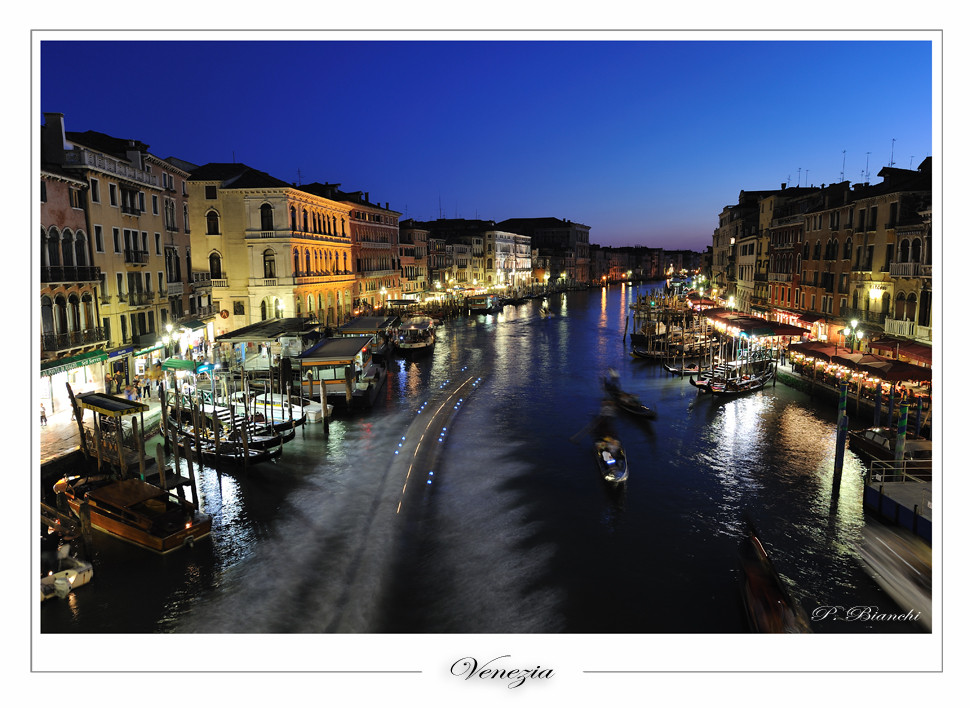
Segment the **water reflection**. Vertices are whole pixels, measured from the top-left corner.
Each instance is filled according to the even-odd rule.
[[[124,545],[103,545],[96,581],[77,594],[69,617],[58,607],[43,607],[43,630],[232,632],[740,632],[746,628],[739,604],[737,547],[744,509],[753,515],[777,569],[809,611],[821,603],[845,605],[890,601],[861,567],[856,547],[863,525],[861,463],[847,451],[839,494],[832,496],[835,408],[781,385],[729,401],[699,394],[685,379],[669,377],[659,366],[633,359],[622,331],[635,288],[613,288],[550,299],[553,318],[539,317],[540,299],[490,315],[447,321],[430,356],[390,363],[386,394],[375,409],[362,414],[339,413],[325,438],[322,424],[302,429],[278,462],[241,473],[203,469],[197,478],[214,526],[210,544],[168,558],[146,557]],[[571,441],[597,411],[606,366],[617,366],[624,385],[660,414],[654,422],[621,417],[616,423],[631,463],[631,478],[622,496],[608,494],[596,470],[588,435]],[[829,623],[816,631],[914,631],[910,626]],[[135,608],[121,587],[152,586]],[[117,618],[104,608],[125,604]]]

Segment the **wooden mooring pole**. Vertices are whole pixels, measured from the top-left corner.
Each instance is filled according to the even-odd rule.
[[[847,405],[848,387],[847,383],[840,383],[839,409],[837,427],[837,431],[834,472],[833,477],[832,496],[839,496],[847,434],[848,418],[846,409]]]

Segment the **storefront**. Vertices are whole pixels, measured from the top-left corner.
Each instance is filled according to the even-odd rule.
[[[44,380],[40,388],[41,400],[45,405],[48,415],[70,408],[70,401],[67,389],[68,383],[74,393],[94,391],[100,389],[104,373],[104,363],[108,357],[104,350],[96,350],[41,363],[40,373]]]
[[[118,395],[122,394],[126,386],[132,382],[132,361],[131,356],[135,350],[133,346],[129,346],[108,351],[104,375],[104,392],[111,395]]]

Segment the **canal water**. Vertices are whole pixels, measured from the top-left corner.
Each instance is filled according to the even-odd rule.
[[[836,407],[779,384],[731,401],[700,394],[685,379],[669,376],[660,365],[632,358],[623,327],[636,289],[616,286],[549,297],[551,317],[539,317],[541,300],[444,323],[434,353],[410,360],[390,360],[387,384],[373,410],[350,414],[339,411],[326,438],[320,425],[302,428],[279,460],[244,471],[202,470],[198,477],[205,509],[214,519],[211,538],[162,557],[97,533],[94,538],[95,579],[63,600],[42,603],[40,631],[82,633],[738,633],[747,631],[739,594],[738,546],[746,513],[754,520],[778,570],[808,612],[822,606],[876,606],[885,611],[900,611],[863,570],[856,548],[864,524],[862,463],[847,450],[840,494],[832,500]],[[645,422],[621,416],[616,423],[632,466],[624,494],[610,494],[597,475],[587,428],[602,399],[601,377],[610,365],[619,371],[622,385],[659,412],[656,420]],[[815,632],[917,632],[916,622],[814,622]]]

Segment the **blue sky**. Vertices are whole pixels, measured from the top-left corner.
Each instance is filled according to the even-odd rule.
[[[838,41],[696,41],[472,41],[468,40],[316,41],[218,41],[129,40],[75,41],[65,32],[66,41],[42,41],[40,57],[40,110],[63,113],[68,131],[94,130],[147,143],[154,154],[198,163],[239,161],[289,182],[335,182],[415,219],[552,216],[589,224],[593,244],[703,249],[710,245],[719,212],[744,190],[774,189],[784,182],[803,185],[862,180],[867,167],[872,182],[883,165],[915,169],[932,151],[932,46],[924,39]]]

